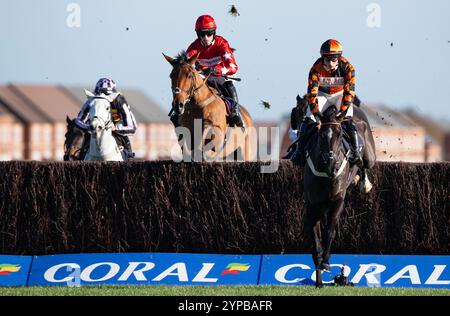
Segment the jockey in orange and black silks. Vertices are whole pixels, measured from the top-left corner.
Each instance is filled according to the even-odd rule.
[[[353,109],[352,104],[355,94],[355,69],[347,59],[342,56],[342,46],[337,40],[328,40],[321,46],[321,57],[315,62],[310,71],[308,81],[308,86],[307,95],[309,108],[308,116],[315,121],[314,115],[317,110],[324,112],[330,106],[334,106],[341,111],[347,111],[346,117],[353,117]]]
[[[302,123],[298,137],[300,138],[307,134],[310,127],[314,126],[318,120],[316,115],[319,110],[322,114],[329,106],[334,106],[341,112],[345,112],[344,126],[349,133],[352,149],[352,162],[360,161],[361,157],[357,149],[359,145],[358,141],[357,128],[353,121],[353,102],[355,95],[355,84],[356,80],[354,67],[347,59],[342,56],[343,51],[342,46],[337,40],[330,39],[322,44],[320,51],[321,56],[313,65],[309,73],[307,95],[308,109],[304,120]],[[300,140],[299,153],[302,157],[300,164],[304,165],[305,161],[304,152],[306,142]]]

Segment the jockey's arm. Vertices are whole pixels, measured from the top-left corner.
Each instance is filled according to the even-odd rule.
[[[191,44],[187,50],[186,53],[187,58],[190,58],[195,55],[199,53],[199,50],[196,49],[194,44],[195,42]],[[208,67],[203,66],[197,61],[195,67],[198,71],[202,72]]]
[[[88,129],[89,113],[90,107],[90,100],[87,100],[83,105],[75,120],[75,124],[81,129],[86,130]]]
[[[195,55],[198,54],[198,50],[196,50],[193,46],[193,44],[191,44],[188,48],[186,52],[186,53],[187,58],[190,58]]]
[[[340,110],[345,112],[348,108],[353,102],[355,95],[355,84],[356,82],[355,71],[354,67],[349,63],[351,62],[346,62],[344,68],[345,72],[344,83],[344,90],[342,102]]]
[[[121,100],[119,100],[119,105],[118,103],[121,119],[121,121],[116,124],[115,125],[115,131],[120,134],[125,135],[127,135],[134,134],[137,128],[137,126],[135,118],[127,102],[123,96]]]
[[[319,81],[319,77],[317,72],[314,67],[312,67],[309,74],[308,81],[307,97],[308,105],[312,114],[315,114],[318,109],[318,101]]]
[[[230,76],[236,74],[239,68],[236,62],[233,52],[228,43],[224,38],[221,47],[221,57],[222,63],[218,65],[215,66],[216,72],[222,75]]]

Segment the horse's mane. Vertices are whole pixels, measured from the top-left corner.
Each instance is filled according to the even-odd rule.
[[[325,123],[326,122],[331,122],[335,120],[337,113],[338,115],[338,111],[334,106],[330,106],[323,114]]]
[[[187,51],[183,50],[175,57],[175,62],[177,62],[179,64],[183,62],[187,62],[188,61],[188,57],[186,52]]]

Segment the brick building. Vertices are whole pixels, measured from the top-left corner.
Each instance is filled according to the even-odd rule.
[[[29,85],[10,84],[0,87],[0,160],[63,160],[65,135],[67,126],[66,117],[74,118],[78,113],[86,99],[83,87],[73,87],[42,85]],[[138,159],[152,160],[161,159],[169,159],[172,148],[178,146],[173,126],[165,112],[153,101],[140,91],[132,89],[127,89],[122,91],[130,104],[138,125],[137,133],[131,137],[132,145]]]
[[[22,124],[0,103],[0,160],[19,160],[23,159],[23,138],[24,128]]]
[[[174,130],[173,125],[167,116],[168,108],[166,113],[150,98],[137,89],[120,89],[126,99],[130,104],[133,113],[134,113],[138,126],[136,133],[131,139],[133,150],[136,154],[136,158],[147,160],[169,159],[171,150],[174,146],[178,146],[177,139]],[[86,98],[83,88],[79,87],[68,86],[66,87],[58,87],[77,101],[80,109]]]

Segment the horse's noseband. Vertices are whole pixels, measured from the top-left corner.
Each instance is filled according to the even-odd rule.
[[[325,164],[326,163],[327,163],[331,161],[336,159],[336,156],[334,152],[330,150],[328,153],[322,153],[322,158]]]
[[[95,116],[91,119],[93,120],[96,119],[101,121],[104,126],[100,129],[103,130],[108,130],[110,127],[111,129],[112,123],[111,119],[110,119],[106,121],[102,118],[97,116]]]
[[[340,162],[340,166],[338,171],[332,176],[329,175],[325,172],[317,171],[312,160],[309,154],[309,152],[307,152],[307,162],[310,169],[313,173],[314,175],[318,177],[329,178],[337,177],[341,175],[344,169],[347,164],[350,151],[350,150],[346,152],[348,153],[344,153],[344,157],[342,162]],[[326,165],[332,161],[336,161],[337,159],[336,153],[331,150],[327,152],[320,152],[320,155],[323,161]],[[334,122],[329,122],[325,123],[322,123],[321,126],[328,125],[336,125],[342,128],[340,123]]]
[[[195,81],[195,73],[191,71],[189,74],[189,78],[191,79],[191,84],[189,90],[184,90],[179,87],[176,87],[172,90],[174,95],[178,95],[182,92],[184,92],[187,94],[187,98],[185,100],[183,104],[184,105],[188,104],[197,91],[206,83],[207,79],[207,78],[203,81],[201,85],[197,87],[195,87],[196,82]]]
[[[97,116],[94,116],[91,120],[97,119],[101,121],[102,122],[104,126],[101,130],[108,130],[112,125],[113,124],[111,119],[110,119],[106,121],[102,118]],[[107,98],[102,96],[96,96],[92,98],[95,99],[103,99],[109,102],[109,103],[111,107],[111,103],[110,99]]]

